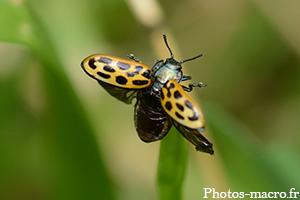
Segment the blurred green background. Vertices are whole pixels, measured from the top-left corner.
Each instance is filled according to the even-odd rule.
[[[125,58],[126,54],[134,53],[145,64],[151,67],[157,59],[166,59],[169,54],[163,42],[162,33],[166,31],[170,45],[177,60],[187,59],[205,51],[205,57],[183,64],[184,75],[192,75],[192,82],[204,82],[208,87],[201,89],[195,89],[191,94],[202,107],[207,125],[204,134],[214,144],[215,156],[194,151],[193,145],[188,144],[188,157],[182,191],[182,199],[194,200],[204,198],[204,188],[214,188],[218,192],[254,192],[258,191],[273,192],[289,192],[291,187],[300,193],[300,130],[300,11],[300,2],[296,0],[280,1],[254,0],[250,1],[194,0],[110,0],[86,1],[58,0],[0,0],[0,199],[110,199],[127,200],[159,198],[156,177],[160,142],[145,144],[137,137],[133,121],[133,106],[126,105],[110,96],[80,68],[80,62],[90,54],[103,53]]]

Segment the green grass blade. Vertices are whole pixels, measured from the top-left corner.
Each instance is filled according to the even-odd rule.
[[[168,199],[176,200],[180,200],[182,197],[182,186],[184,178],[187,160],[187,154],[188,156],[187,147],[187,143],[185,140],[175,128],[172,128],[168,134],[161,142],[159,159],[157,177],[158,184],[160,195],[160,200],[170,200]]]

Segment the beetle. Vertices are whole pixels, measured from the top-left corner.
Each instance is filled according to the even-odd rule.
[[[167,41],[165,32],[163,38],[171,57],[164,60],[157,60],[151,69],[145,65],[132,54],[128,56],[130,60],[120,58],[104,54],[96,54],[89,56],[82,61],[81,66],[85,73],[96,80],[110,95],[127,104],[131,104],[133,99],[137,99],[134,109],[134,120],[135,128],[141,140],[145,142],[152,142],[160,140],[166,136],[172,125],[190,142],[195,146],[197,150],[213,155],[214,151],[212,147],[212,143],[201,134],[205,127],[205,121],[200,106],[186,93],[193,90],[194,87],[205,87],[206,85],[201,82],[196,84],[189,84],[188,87],[179,84],[182,81],[190,80],[192,76],[183,76],[182,64],[188,61],[194,60],[204,55],[203,53],[196,56],[179,62],[175,59]]]

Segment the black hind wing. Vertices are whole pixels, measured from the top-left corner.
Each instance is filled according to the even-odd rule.
[[[136,97],[137,90],[127,89],[122,88],[111,85],[102,81],[98,81],[99,84],[111,95],[121,101],[127,104],[131,104],[133,99]]]
[[[172,121],[172,123],[181,134],[190,142],[196,146],[196,150],[207,153],[213,155],[214,153],[213,147],[212,149],[213,144],[201,134],[199,130],[189,128],[180,124],[174,120],[170,118]]]
[[[136,130],[141,140],[145,142],[152,142],[160,140],[168,133],[172,125],[170,119],[163,109],[162,107],[154,109],[149,105],[145,102],[147,98],[145,99],[143,95],[141,95],[142,91],[141,90],[138,94],[137,102],[136,103],[134,113],[134,121]],[[152,104],[154,100],[155,102],[155,97],[152,102],[151,100]]]

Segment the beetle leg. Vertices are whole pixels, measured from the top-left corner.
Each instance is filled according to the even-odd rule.
[[[201,82],[196,84],[195,83],[189,84],[188,87],[181,85],[186,92],[188,92],[192,91],[194,87],[201,87],[199,88],[207,86]]]
[[[181,81],[191,80],[193,78],[190,76],[183,76]]]
[[[141,63],[141,61],[132,54],[128,55],[126,55],[126,56],[135,61],[139,63]]]

